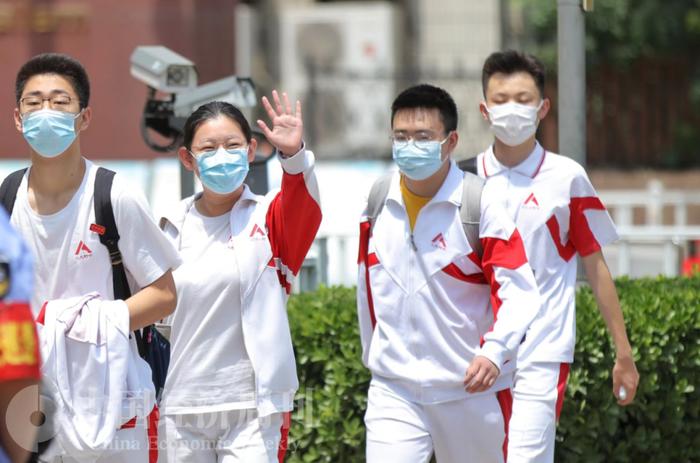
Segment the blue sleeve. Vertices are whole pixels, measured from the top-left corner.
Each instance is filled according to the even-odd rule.
[[[0,264],[4,264],[5,270],[0,272],[0,298],[8,302],[27,302],[31,300],[33,284],[33,260],[30,252],[19,236],[11,226],[5,210],[0,207]]]

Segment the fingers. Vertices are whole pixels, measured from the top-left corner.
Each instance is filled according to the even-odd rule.
[[[278,92],[275,90],[272,91],[273,100],[275,104],[276,110],[278,115],[281,115],[285,113],[284,109],[281,104]]]
[[[296,118],[301,119],[302,119],[302,112],[301,103],[298,99],[296,102]]]
[[[290,102],[288,96],[286,92],[283,92],[282,97],[283,95],[283,99],[285,106],[286,110],[286,114],[292,114],[292,110]]]
[[[260,120],[257,120],[257,123],[260,128],[265,136],[268,140],[272,137],[272,132],[264,121]]]
[[[262,99],[262,103],[265,110],[267,114],[271,121],[273,121],[278,115],[272,107],[272,106],[267,98],[268,97],[263,96]]]
[[[498,368],[493,365],[487,359],[484,363],[480,359],[476,359],[469,367],[465,376],[464,382],[465,390],[470,393],[484,392],[496,383],[495,382],[498,376]]]

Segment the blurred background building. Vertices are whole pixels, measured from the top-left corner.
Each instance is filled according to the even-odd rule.
[[[174,156],[151,151],[142,140],[139,127],[148,90],[129,75],[129,56],[138,45],[163,45],[197,63],[200,85],[233,74],[253,77],[259,96],[276,87],[303,101],[307,143],[317,154],[319,179],[323,197],[324,221],[307,269],[308,283],[354,283],[356,221],[372,180],[391,166],[390,135],[390,105],[397,92],[410,85],[425,81],[444,87],[455,97],[460,117],[457,159],[473,156],[490,144],[491,136],[477,109],[481,97],[481,64],[492,51],[512,47],[538,54],[548,67],[547,95],[553,100],[553,110],[540,126],[539,136],[547,150],[567,153],[557,142],[557,94],[556,67],[556,2],[551,0],[423,0],[366,1],[254,0],[0,0],[0,108],[5,108],[6,117],[0,119],[0,177],[27,163],[26,145],[12,123],[15,75],[22,63],[37,53],[52,51],[70,53],[85,65],[91,78],[94,119],[82,142],[85,155],[124,173],[148,194],[156,216],[176,202],[180,196],[178,166]],[[695,240],[700,238],[700,54],[700,5],[694,0],[620,2],[615,0],[597,0],[594,12],[586,14],[587,82],[587,168],[621,229],[623,241],[607,251],[615,275],[677,274],[699,250]],[[279,167],[270,161],[270,184],[279,182]],[[254,119],[262,115],[259,109],[248,114]]]

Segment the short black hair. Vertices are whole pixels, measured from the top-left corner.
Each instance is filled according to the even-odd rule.
[[[428,109],[437,109],[441,117],[446,132],[448,133],[457,129],[458,117],[456,104],[451,96],[444,89],[427,84],[420,84],[404,90],[398,95],[392,104],[391,111],[391,115],[392,127],[395,114],[400,110],[421,108]]]
[[[20,69],[17,75],[15,84],[16,102],[18,106],[25,87],[29,79],[37,75],[46,74],[55,74],[65,78],[70,82],[79,100],[80,109],[84,109],[89,105],[90,89],[90,85],[87,73],[81,63],[75,59],[67,55],[58,53],[44,53],[35,56],[25,63]]]
[[[531,75],[540,93],[540,97],[544,97],[545,77],[545,68],[541,61],[533,55],[513,50],[506,50],[493,53],[485,60],[482,71],[482,89],[485,98],[489,80],[491,76],[497,73],[502,73],[508,75],[520,72],[524,72]]]
[[[183,144],[187,150],[191,150],[193,138],[197,130],[201,124],[209,120],[218,118],[222,114],[239,125],[247,142],[250,142],[252,138],[252,131],[248,122],[242,112],[236,107],[229,103],[220,101],[213,101],[200,106],[189,116],[184,125],[184,137]]]

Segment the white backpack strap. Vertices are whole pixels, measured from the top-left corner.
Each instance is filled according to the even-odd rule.
[[[372,230],[378,216],[381,212],[385,203],[391,184],[393,173],[387,173],[378,178],[371,187],[367,202],[366,215],[370,223],[370,230]]]
[[[479,227],[481,212],[481,198],[485,180],[469,172],[464,172],[463,185],[462,201],[460,209],[460,215],[464,231],[467,239],[471,247],[479,258],[481,260],[483,254],[483,250],[479,236]]]

